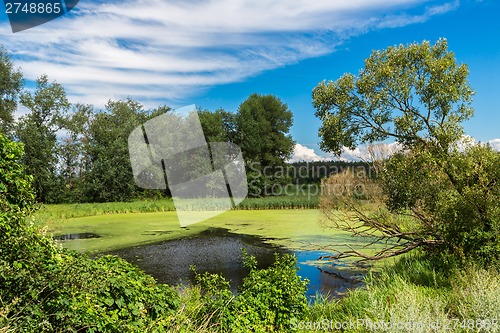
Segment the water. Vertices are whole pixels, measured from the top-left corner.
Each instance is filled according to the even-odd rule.
[[[134,264],[157,279],[161,283],[166,283],[171,285],[184,284],[192,284],[194,280],[194,275],[190,269],[190,265],[195,265],[198,272],[220,273],[231,282],[231,289],[235,292],[248,272],[243,268],[241,248],[245,248],[249,254],[255,256],[261,269],[268,267],[274,262],[274,253],[283,253],[296,254],[298,261],[299,275],[310,280],[307,296],[312,299],[319,292],[332,297],[339,297],[347,290],[361,285],[360,278],[363,272],[362,270],[355,270],[344,267],[335,267],[316,261],[322,255],[328,255],[328,252],[316,251],[292,251],[283,247],[270,244],[260,237],[230,233],[225,229],[213,228],[195,236],[136,247],[110,252]]]
[[[73,234],[69,234],[57,235],[52,238],[59,241],[64,241],[81,239],[98,238],[102,237],[101,236],[97,234],[91,233],[71,233]]]
[[[298,261],[298,275],[309,280],[307,295],[310,299],[315,297],[316,293],[320,293],[330,298],[335,298],[342,297],[349,289],[353,289],[364,285],[362,278],[366,271],[365,269],[350,267],[344,264],[334,264],[326,262],[318,261],[318,257],[330,255],[333,253],[321,251],[294,251]]]

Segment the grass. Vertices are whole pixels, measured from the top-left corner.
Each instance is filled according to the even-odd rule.
[[[330,325],[339,326],[343,323],[354,323],[344,332],[500,332],[500,276],[496,270],[487,270],[470,266],[461,270],[441,268],[437,262],[432,262],[422,255],[413,255],[398,259],[395,264],[382,268],[379,273],[367,276],[366,287],[349,292],[347,297],[340,300],[330,301],[320,297],[311,307],[307,321],[312,323],[324,321]],[[302,331],[309,332],[314,330],[307,329],[304,322]]]
[[[109,214],[132,213],[166,212],[175,211],[174,201],[170,198],[162,198],[164,199],[144,200],[139,200],[128,202],[88,203],[62,204],[46,204],[41,207],[35,218],[45,224],[72,218]],[[319,198],[317,194],[313,195],[302,194],[294,196],[280,196],[257,198],[246,198],[240,204],[235,207],[235,210],[256,210],[279,209],[314,209],[318,207]]]

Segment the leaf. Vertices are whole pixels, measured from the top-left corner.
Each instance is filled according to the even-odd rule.
[[[108,299],[107,297],[104,301],[105,304],[109,306],[112,306],[114,303],[114,299],[110,297]]]

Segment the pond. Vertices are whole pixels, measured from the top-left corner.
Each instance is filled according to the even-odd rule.
[[[93,233],[86,232],[84,233],[74,233],[58,235],[54,236],[53,239],[60,241],[64,241],[81,239],[100,238],[101,236],[97,234]]]
[[[190,269],[190,265],[195,265],[198,272],[220,273],[231,282],[231,289],[235,292],[248,272],[242,267],[242,257],[241,248],[245,248],[249,254],[255,256],[261,268],[269,267],[274,262],[274,253],[283,253],[296,254],[298,261],[299,275],[310,280],[307,296],[312,299],[318,291],[330,297],[338,297],[351,288],[362,286],[361,277],[364,272],[360,269],[348,269],[344,267],[335,267],[316,261],[320,256],[330,254],[322,251],[294,251],[268,243],[265,239],[255,236],[236,234],[220,228],[211,228],[193,237],[167,241],[155,244],[145,245],[111,252],[107,254],[114,254],[134,264],[157,279],[161,283],[166,283],[171,285],[182,284],[192,284],[194,277]]]

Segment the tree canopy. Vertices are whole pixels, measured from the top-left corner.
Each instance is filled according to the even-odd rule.
[[[291,156],[295,143],[289,133],[289,131],[293,123],[293,115],[286,104],[276,97],[272,95],[266,95],[252,94],[239,106],[236,122],[236,130],[238,134],[238,143],[242,149],[244,156],[247,161],[252,161],[259,162],[262,167],[273,165],[280,165]]]
[[[11,131],[14,124],[14,118],[13,114],[17,107],[19,95],[21,92],[23,85],[23,76],[19,69],[15,69],[14,66],[9,57],[6,50],[2,47],[0,47],[0,133],[7,134],[11,134]]]
[[[323,201],[322,211],[328,219],[342,229],[387,244],[374,256],[353,249],[342,252],[337,258],[355,256],[370,260],[388,257],[408,252],[416,248],[423,248],[430,253],[447,253],[459,258],[483,263],[500,260],[500,174],[496,165],[500,165],[500,155],[488,146],[465,142],[462,122],[473,116],[471,104],[473,93],[467,80],[467,65],[457,63],[452,52],[448,51],[446,40],[442,39],[432,46],[429,42],[391,47],[385,50],[373,52],[358,75],[346,74],[334,82],[322,82],[313,90],[313,103],[322,122],[320,132],[322,148],[340,155],[343,147],[353,148],[362,143],[370,143],[391,138],[402,145],[403,149],[379,164],[380,175],[376,180],[346,175],[325,182],[325,186],[341,185],[344,190]],[[368,212],[359,203],[359,198],[379,200],[385,204],[381,210]],[[347,213],[341,219],[331,211],[340,207]]]
[[[322,149],[338,154],[342,152],[343,146],[353,149],[359,144],[376,142],[391,138],[402,144],[406,148],[413,148],[417,145],[435,144],[444,150],[462,138],[464,131],[461,123],[474,115],[471,105],[473,92],[467,80],[469,71],[465,64],[458,64],[445,39],[441,39],[433,45],[427,42],[405,46],[401,45],[374,52],[365,61],[365,65],[358,75],[346,74],[334,82],[321,82],[313,91],[313,105],[317,109],[316,114],[323,122],[319,131]]]
[[[43,202],[52,202],[57,201],[58,181],[56,172],[57,156],[56,154],[57,142],[56,132],[62,128],[62,119],[64,114],[68,111],[70,104],[67,99],[64,88],[59,84],[55,82],[50,83],[46,74],[36,80],[36,88],[35,92],[24,92],[21,96],[21,102],[30,112],[21,118],[17,125],[16,132],[16,137],[25,144],[25,153],[23,156],[23,162],[28,173],[34,176],[33,186],[37,194],[37,199]]]

